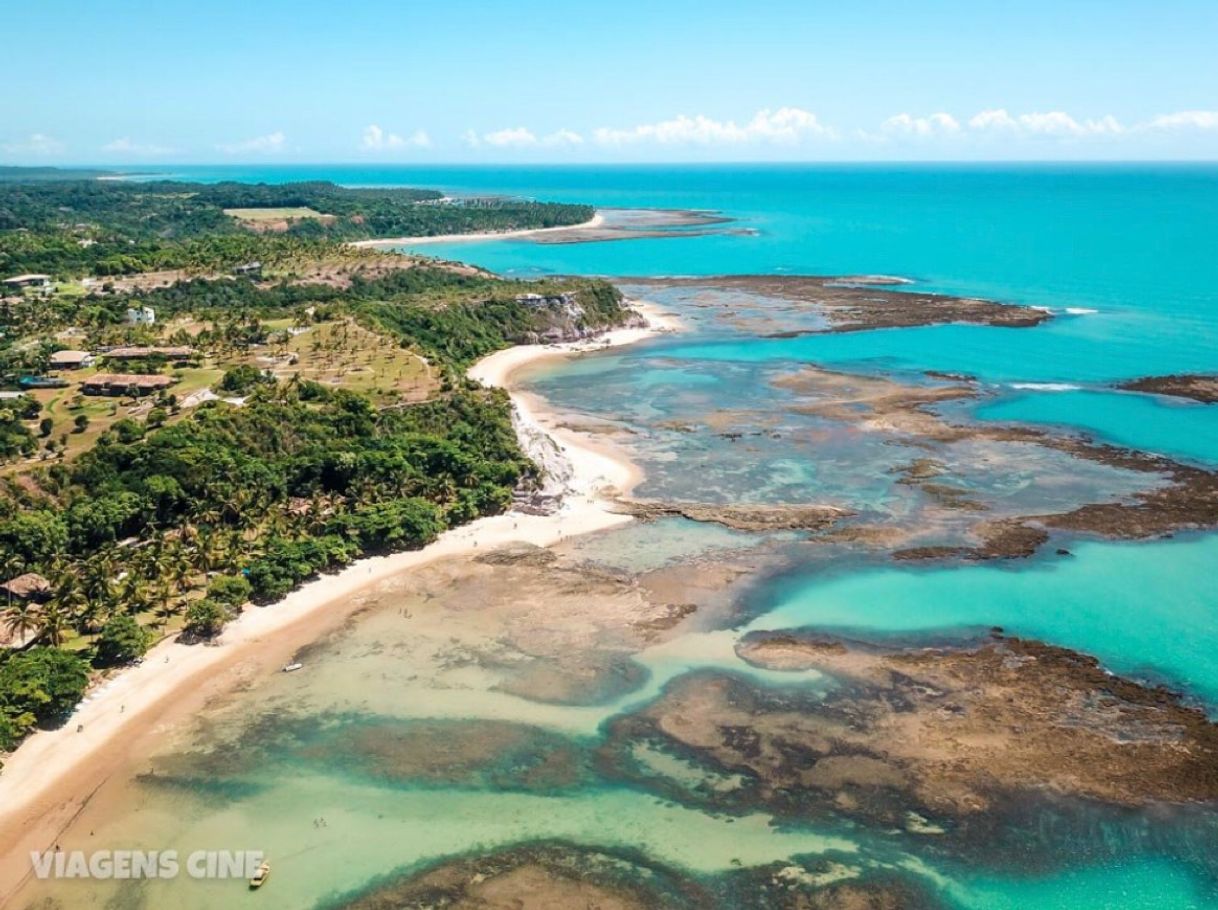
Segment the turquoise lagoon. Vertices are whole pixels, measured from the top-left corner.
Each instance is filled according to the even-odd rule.
[[[470,261],[512,275],[568,273],[626,276],[745,274],[890,274],[914,279],[917,289],[985,297],[1051,309],[1059,318],[1025,331],[956,325],[779,339],[744,336],[685,307],[679,294],[663,302],[685,318],[688,331],[538,372],[529,384],[561,407],[613,421],[636,432],[631,445],[648,470],[646,493],[717,500],[834,501],[900,521],[916,521],[915,503],[885,474],[909,456],[877,441],[842,438],[822,422],[784,410],[773,375],[806,363],[910,378],[927,369],[969,372],[988,390],[984,401],[964,409],[980,420],[1043,423],[1201,463],[1218,463],[1218,408],[1112,391],[1122,378],[1218,368],[1218,166],[841,166],[541,168],[177,168],[173,173],[192,179],[333,179],[347,184],[435,186],[453,192],[496,192],[609,206],[721,210],[755,233],[544,246],[515,240],[426,246],[421,252]],[[834,628],[861,635],[942,636],[999,626],[1095,655],[1111,670],[1168,683],[1218,711],[1218,537],[1184,534],[1176,539],[1134,543],[1058,539],[1045,555],[1017,563],[907,568],[848,558],[816,560],[788,542],[786,567],[753,586],[740,627],[694,633],[638,660],[652,675],[633,695],[594,709],[557,709],[505,698],[475,708],[463,695],[444,703],[444,716],[516,719],[586,743],[612,714],[654,694],[662,681],[704,668],[745,672],[732,658],[731,642],[752,629]],[[366,794],[334,768],[292,780],[272,758],[261,790],[220,814],[193,807],[188,826],[220,835],[227,820],[246,833],[281,824],[307,825],[304,790],[338,802],[349,785],[372,860],[311,866],[295,896],[340,893],[394,866],[372,846],[395,838],[416,861],[554,835],[585,843],[637,845],[696,875],[825,850],[906,864],[953,905],[965,908],[1197,908],[1218,906],[1213,851],[1182,847],[1163,820],[1106,821],[1103,835],[1070,833],[1062,846],[1066,867],[1039,871],[957,861],[919,843],[892,842],[877,832],[779,829],[753,818],[731,829],[700,813],[602,783],[546,797],[484,789]],[[676,522],[588,545],[609,563],[636,568],[696,550],[732,549],[732,533],[693,531]],[[1043,462],[1002,488],[978,468],[966,481],[1018,508],[1104,489],[1121,491],[1127,479],[1112,471],[1078,472],[1065,488],[1041,482],[1062,466]],[[662,422],[718,410],[737,412],[773,434],[735,443],[657,430]],[[377,696],[377,715],[418,719],[417,706],[394,712],[392,687]],[[421,841],[416,827],[429,813],[454,813]],[[684,838],[704,840],[706,851],[681,852]],[[396,808],[406,825],[374,820]],[[167,811],[149,796],[148,812]]]
[[[997,564],[916,569],[885,567],[810,576],[796,573],[769,584],[759,596],[768,609],[751,623],[751,629],[830,628],[862,636],[891,633],[972,633],[999,625],[1009,634],[1042,639],[1095,655],[1115,672],[1181,686],[1218,707],[1218,616],[1214,592],[1200,580],[1218,564],[1218,537],[1210,536],[1143,543],[1079,542],[1065,558],[1040,558],[1018,567]]]

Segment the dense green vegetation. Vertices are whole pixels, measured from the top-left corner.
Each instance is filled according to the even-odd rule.
[[[621,313],[618,291],[604,281],[571,279],[530,282],[507,281],[476,273],[463,273],[437,266],[418,266],[367,280],[356,275],[348,288],[289,283],[264,287],[247,280],[197,280],[129,295],[72,297],[52,300],[28,310],[29,317],[90,328],[98,340],[111,340],[105,330],[122,326],[126,309],[135,304],[151,305],[163,322],[186,313],[215,322],[215,328],[194,339],[175,339],[180,342],[246,344],[265,342],[266,334],[259,320],[300,317],[308,307],[316,320],[344,313],[358,316],[363,323],[393,332],[402,342],[438,362],[461,368],[487,353],[529,339],[553,327],[562,314],[553,307],[531,306],[516,299],[527,293],[554,296],[573,292],[581,309],[580,326],[596,329],[616,324]],[[7,346],[0,342],[0,376],[44,367],[53,345]],[[126,362],[123,372],[155,372],[166,364],[163,359],[152,363]],[[245,369],[230,381],[241,383],[254,379]],[[0,402],[0,444],[3,440],[4,402]],[[18,333],[39,327],[12,322]],[[238,386],[224,386],[239,395]]]
[[[45,272],[64,278],[85,275],[120,275],[167,268],[222,269],[255,259],[271,260],[297,248],[293,242],[328,241],[548,227],[579,223],[592,217],[592,207],[508,199],[447,201],[436,190],[347,188],[323,181],[280,185],[227,183],[201,184],[166,181],[106,181],[86,179],[17,180],[0,180],[0,273]],[[225,213],[225,209],[266,209],[307,207],[327,217],[292,220],[281,235],[255,234],[249,225]]]
[[[84,693],[88,680],[88,665],[76,655],[51,647],[40,647],[9,656],[0,666],[0,748],[11,748],[29,729],[38,724],[58,721],[72,709]]]
[[[36,571],[51,579],[52,593],[44,604],[17,602],[4,611],[6,625],[55,646],[71,633],[95,635],[95,659],[100,666],[136,657],[146,645],[122,617],[186,613],[187,630],[200,637],[214,634],[248,600],[273,601],[318,572],[339,568],[360,555],[423,546],[448,527],[506,509],[517,482],[535,469],[518,450],[503,393],[464,387],[432,402],[377,410],[363,396],[310,383],[289,382],[260,387],[243,408],[211,401],[177,423],[138,434],[107,433],[85,456],[39,473],[39,493],[9,491],[0,523],[0,555],[7,576]],[[193,601],[187,592],[206,583],[206,597]]]
[[[142,291],[56,294],[46,299],[9,301],[3,312],[0,369],[7,378],[45,375],[51,353],[66,346],[92,350],[107,344],[190,344],[198,353],[188,361],[98,359],[102,370],[136,373],[208,372],[218,394],[245,398],[241,406],[214,400],[186,408],[170,389],[136,409],[134,396],[123,405],[53,407],[27,394],[0,401],[0,540],[0,566],[4,579],[35,572],[50,582],[45,594],[0,602],[0,629],[27,649],[0,649],[0,749],[11,745],[34,725],[57,722],[78,700],[92,670],[137,660],[157,637],[179,630],[188,641],[212,637],[249,602],[272,602],[318,573],[339,569],[361,555],[424,546],[447,528],[508,508],[514,489],[537,470],[517,448],[507,395],[468,383],[463,371],[473,360],[510,344],[608,327],[623,319],[619,293],[606,282],[586,280],[507,281],[470,269],[397,260],[366,271],[337,242],[347,236],[535,226],[584,220],[590,209],[513,203],[460,206],[430,204],[434,194],[417,191],[348,191],[326,184],[260,187],[79,182],[0,182],[0,270],[102,275],[184,263],[211,270],[271,253],[339,269],[341,280],[205,278]],[[254,352],[287,351],[288,338],[309,338],[318,362],[349,331],[376,340],[427,376],[426,400],[403,399],[381,387],[347,388],[345,378],[316,382],[287,370],[269,376]],[[294,225],[287,235],[256,235],[222,212],[224,208],[310,207],[336,218]],[[156,327],[124,325],[128,306],[154,307]],[[67,438],[83,440],[64,458]]]
[[[36,448],[37,444],[31,422],[38,417],[40,410],[38,402],[25,396],[12,399],[0,400],[0,459],[6,459],[18,455],[30,455]]]

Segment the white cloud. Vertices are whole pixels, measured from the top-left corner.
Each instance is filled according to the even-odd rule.
[[[1111,114],[1095,119],[1078,120],[1063,111],[1040,112],[1012,115],[1005,109],[991,109],[979,112],[968,121],[969,129],[980,132],[1004,132],[1032,136],[1068,137],[1079,138],[1091,136],[1112,136],[1125,132],[1124,128]]]
[[[427,148],[431,146],[431,139],[427,132],[421,129],[417,130],[409,136],[404,138],[394,133],[386,133],[379,125],[373,124],[367,127],[362,135],[361,147],[368,151],[376,151],[409,148]]]
[[[122,154],[129,154],[139,156],[158,156],[172,153],[174,149],[153,144],[143,144],[134,142],[128,137],[123,137],[114,140],[102,146],[101,151],[109,153]]]
[[[488,133],[482,136],[482,141],[489,145],[497,147],[529,147],[538,144],[538,139],[529,129],[522,127],[507,128]]]
[[[629,129],[598,129],[593,133],[597,144],[612,146],[641,143],[713,145],[759,143],[793,144],[805,137],[833,138],[836,134],[833,130],[821,124],[815,115],[803,109],[785,107],[773,111],[766,109],[760,111],[747,123],[740,125],[733,121],[720,121],[701,115],[693,117],[683,115],[657,123],[639,125]]]
[[[6,153],[17,155],[51,156],[60,154],[67,150],[66,144],[48,135],[41,133],[33,133],[24,140],[3,145],[3,149]]]
[[[916,117],[904,112],[889,118],[881,124],[882,131],[889,134],[920,136],[929,136],[953,134],[959,133],[961,129],[959,122],[951,115],[943,112],[938,112],[926,117]]]
[[[539,137],[529,129],[524,127],[502,129],[479,136],[470,131],[465,135],[466,144],[475,147],[484,143],[491,146],[502,148],[558,147],[582,145],[585,139],[579,134],[565,128]]]
[[[548,146],[581,145],[585,142],[583,137],[578,133],[567,129],[560,129],[542,138],[541,143]]]
[[[275,154],[283,151],[286,146],[286,136],[281,130],[273,133],[233,143],[216,145],[218,149],[227,154]]]
[[[1157,116],[1138,128],[1143,129],[1169,131],[1182,130],[1218,130],[1218,111],[1190,110]]]
[[[1018,122],[1004,109],[984,110],[972,117],[968,122],[968,126],[974,130],[1018,130]]]
[[[957,154],[971,150],[986,157],[997,148],[1009,149],[1009,155],[1055,148],[1113,150],[1147,141],[1150,133],[1218,135],[1218,110],[1192,110],[1167,113],[1128,126],[1111,114],[1083,118],[1061,110],[1019,112],[999,107],[982,110],[968,118],[942,110],[924,115],[902,112],[883,120],[877,128],[854,128],[841,132],[819,120],[816,115],[803,108],[763,109],[746,121],[720,120],[704,115],[679,115],[670,119],[623,128],[604,127],[583,133],[563,128],[547,134],[522,125],[483,133],[468,129],[462,139],[467,147],[522,150],[573,149],[593,144],[609,155],[648,145],[674,149],[702,147],[711,155],[714,148],[748,148],[759,153],[762,145],[810,150],[815,142],[848,142],[859,148],[907,149],[920,155],[936,147]]]

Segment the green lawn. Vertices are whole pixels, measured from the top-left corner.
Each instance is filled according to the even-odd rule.
[[[242,221],[259,222],[326,218],[330,217],[307,207],[291,207],[269,208],[241,208],[225,209],[223,213]]]

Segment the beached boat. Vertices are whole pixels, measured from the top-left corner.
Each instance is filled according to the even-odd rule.
[[[269,863],[264,861],[260,864],[255,873],[249,881],[249,886],[251,890],[258,889],[264,884],[268,877],[270,872],[270,868]]]
[[[282,672],[293,672],[299,670],[303,668],[303,664],[299,662],[294,662],[286,665],[282,668]]]

